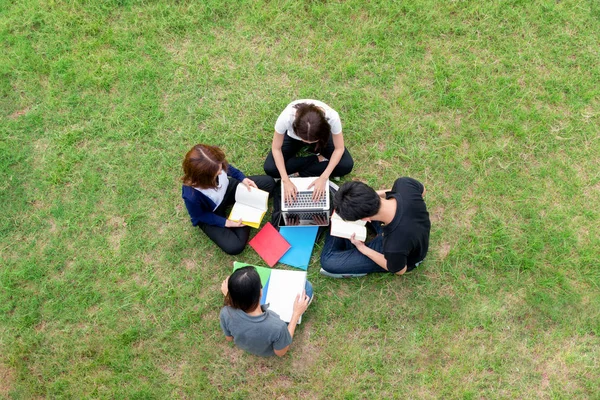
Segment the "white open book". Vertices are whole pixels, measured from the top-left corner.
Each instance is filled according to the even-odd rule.
[[[355,239],[361,241],[365,241],[367,234],[366,226],[366,221],[345,221],[335,213],[331,216],[331,235],[334,236],[349,239],[351,238],[352,234],[355,234]]]
[[[306,271],[294,271],[275,269],[271,270],[266,297],[265,304],[269,304],[269,309],[277,313],[284,322],[290,322],[293,312],[293,308],[297,295],[302,294],[305,288],[306,278]],[[301,317],[297,322],[301,324]]]
[[[248,187],[241,183],[236,188],[235,198],[236,202],[233,207],[229,216],[228,219],[236,222],[241,219],[243,224],[256,228],[258,228],[267,210],[267,206],[269,194],[265,191],[252,187],[248,191]]]

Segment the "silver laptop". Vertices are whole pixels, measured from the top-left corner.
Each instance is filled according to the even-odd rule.
[[[318,177],[306,177],[304,178],[290,178],[290,180],[297,188],[296,200],[290,203],[286,202],[284,194],[284,186],[281,184],[281,203],[282,217],[280,221],[280,225],[288,226],[309,225],[325,226],[329,225],[330,211],[330,200],[329,183],[324,195],[319,201],[313,201],[312,197],[314,188],[307,188]]]

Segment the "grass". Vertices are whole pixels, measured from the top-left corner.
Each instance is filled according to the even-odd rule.
[[[175,2],[171,1],[0,1],[0,200],[3,212],[0,221],[0,398],[597,398],[600,321],[599,223],[600,201],[600,66],[600,6],[597,1],[412,2],[310,1]],[[351,280],[331,280],[318,275],[319,242],[308,271],[317,296],[296,335],[291,353],[283,359],[262,359],[243,353],[224,341],[219,328],[220,282],[229,274],[233,260],[262,264],[251,248],[236,258],[224,255],[190,224],[180,196],[180,162],[194,143],[205,142],[224,147],[231,163],[249,174],[260,174],[278,113],[295,98],[319,98],[334,107],[342,117],[346,141],[357,165],[348,179],[360,179],[382,189],[404,174],[425,182],[432,223],[430,254],[421,268],[405,277],[377,275]]]

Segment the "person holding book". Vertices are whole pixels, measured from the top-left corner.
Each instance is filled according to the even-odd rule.
[[[272,144],[272,148],[265,161],[264,168],[266,174],[275,178],[281,178],[284,189],[284,196],[288,202],[295,198],[298,189],[290,181],[288,175],[295,174],[301,177],[319,177],[310,185],[315,187],[313,196],[317,200],[324,195],[327,189],[327,183],[330,176],[340,177],[349,173],[353,167],[353,159],[344,144],[341,121],[338,113],[328,105],[318,100],[303,99],[291,102],[279,116],[276,122]],[[298,152],[306,147],[312,155],[304,156],[297,156]]]
[[[235,221],[229,220],[225,217],[227,209],[231,207],[235,201],[235,195],[237,187],[240,183],[249,188],[256,188],[271,193],[275,185],[274,179],[268,176],[255,176],[247,177],[239,170],[227,162],[224,153],[220,148],[204,144],[197,144],[188,151],[182,164],[184,175],[182,179],[182,196],[193,226],[197,226],[215,243],[228,254],[233,255],[241,253],[248,241],[250,231],[250,227],[243,224],[241,220]]]
[[[251,266],[246,266],[233,272],[231,276],[224,280],[221,286],[221,290],[225,297],[225,305],[220,312],[220,325],[227,341],[233,341],[239,348],[256,355],[266,357],[276,355],[280,357],[284,356],[290,348],[297,324],[300,318],[307,309],[312,299],[313,293],[312,285],[307,280],[303,294],[297,294],[293,307],[293,312],[289,325],[282,321],[276,313],[261,305],[262,289],[260,277],[255,268]]]
[[[334,197],[335,212],[345,221],[356,221],[360,220],[370,222],[378,235],[367,243],[357,240],[353,234],[349,240],[327,234],[321,257],[321,274],[335,278],[363,276],[375,272],[391,272],[397,275],[401,275],[414,269],[424,260],[428,250],[430,230],[431,225],[428,212],[424,201],[425,189],[422,183],[412,178],[404,177],[396,180],[390,191],[376,191],[362,182],[353,181],[343,184]]]

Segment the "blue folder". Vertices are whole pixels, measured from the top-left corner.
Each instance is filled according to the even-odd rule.
[[[303,270],[307,270],[310,260],[318,231],[319,226],[281,226],[279,232],[291,246],[291,247],[278,262]]]

